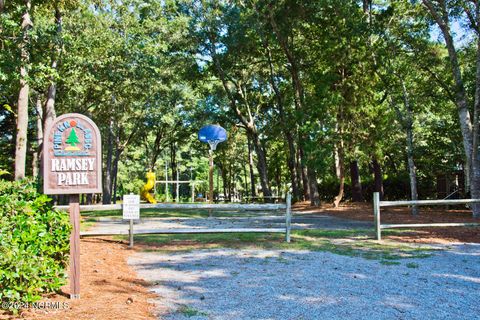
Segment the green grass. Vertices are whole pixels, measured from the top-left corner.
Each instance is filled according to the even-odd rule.
[[[81,221],[80,230],[82,231],[86,231],[92,227],[96,222],[96,220],[91,218],[88,218]]]
[[[406,266],[406,267],[411,268],[417,268],[420,266],[416,263],[410,262],[411,263],[407,263]]]
[[[381,260],[380,263],[384,265],[399,265],[402,264],[398,261],[397,261]]]
[[[148,246],[143,250],[168,252],[187,251],[199,249],[232,248],[245,248],[282,249],[318,251],[325,251],[341,255],[377,260],[386,265],[394,265],[393,261],[408,258],[425,258],[431,256],[433,248],[413,246],[397,242],[384,241],[380,243],[373,240],[373,231],[367,230],[310,230],[292,231],[292,243],[285,243],[283,234],[252,233],[206,234],[150,235],[141,235],[135,236],[135,242]]]
[[[177,311],[185,316],[189,317],[198,316],[207,316],[207,313],[200,311],[192,307],[186,305],[182,305]]]

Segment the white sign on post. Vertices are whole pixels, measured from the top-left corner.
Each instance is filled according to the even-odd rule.
[[[138,195],[124,195],[123,200],[123,219],[127,220],[136,219],[140,219],[140,196]]]

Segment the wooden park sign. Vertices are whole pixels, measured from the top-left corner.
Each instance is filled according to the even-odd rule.
[[[47,128],[44,136],[43,157],[44,194],[70,194],[69,207],[70,220],[73,227],[70,239],[70,299],[80,299],[80,219],[79,194],[90,193],[102,193],[101,148],[101,142],[100,131],[93,121],[84,115],[73,113],[56,117],[51,126]]]

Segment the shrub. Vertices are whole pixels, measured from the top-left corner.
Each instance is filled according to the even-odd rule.
[[[5,302],[32,302],[40,299],[42,294],[58,290],[65,282],[65,268],[67,264],[69,255],[69,237],[71,228],[67,213],[53,209],[51,201],[48,197],[37,192],[33,183],[29,181],[13,182],[0,180],[0,301]]]

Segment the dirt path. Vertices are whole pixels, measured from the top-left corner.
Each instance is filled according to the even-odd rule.
[[[68,284],[62,290],[62,294],[53,295],[41,302],[48,303],[60,302],[61,308],[32,309],[24,312],[17,318],[48,320],[59,320],[70,319],[74,320],[135,319],[141,320],[156,319],[154,315],[154,307],[149,301],[157,296],[148,291],[146,282],[138,278],[134,270],[126,264],[127,258],[134,252],[127,249],[126,245],[100,239],[81,240],[81,300],[69,300],[68,295],[69,289]],[[3,315],[4,319],[9,319],[8,315]],[[3,317],[0,311],[0,320]]]

